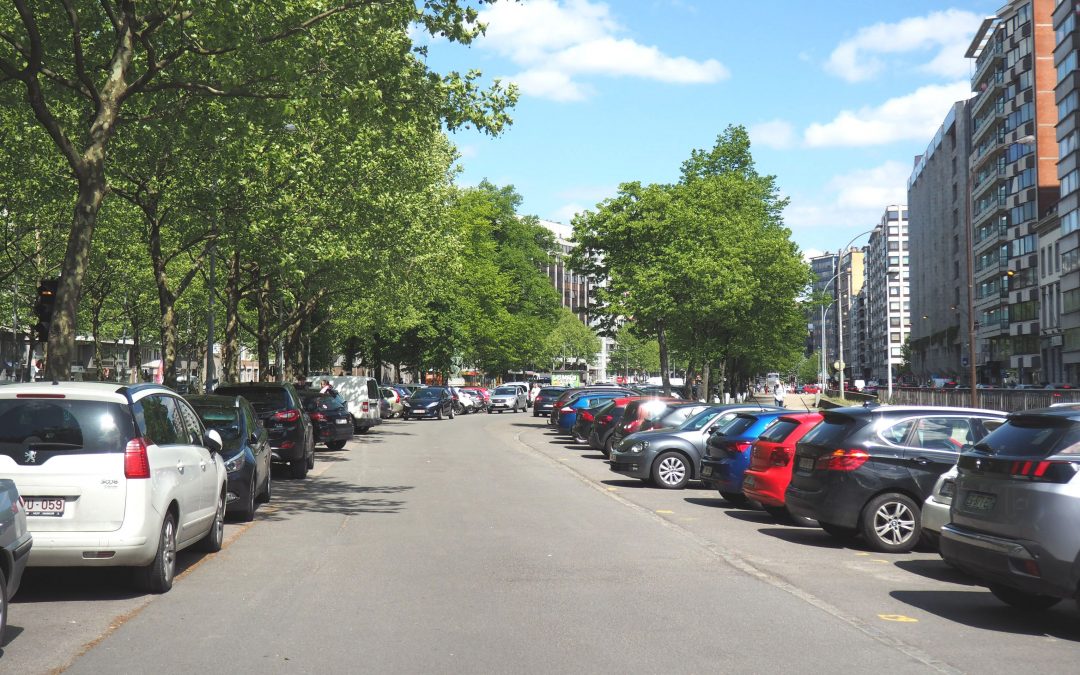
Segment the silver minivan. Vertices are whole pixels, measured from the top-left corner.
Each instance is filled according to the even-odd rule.
[[[997,598],[1013,606],[1029,609],[1045,609],[1066,598],[1076,598],[1080,585],[1080,476],[1080,406],[1016,412],[1001,426],[960,457],[950,522],[942,527],[940,547],[943,559],[983,581]]]

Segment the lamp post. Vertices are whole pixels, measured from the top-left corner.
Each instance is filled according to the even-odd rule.
[[[837,319],[838,336],[839,392],[840,397],[844,398],[844,369],[846,365],[844,361],[843,338],[843,313],[842,293],[838,286],[837,300],[838,304]],[[836,277],[843,273],[843,257],[845,253],[858,238],[872,234],[876,228],[872,228],[854,236],[840,251],[838,263],[838,270]]]

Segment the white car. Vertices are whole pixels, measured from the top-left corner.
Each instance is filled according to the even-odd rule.
[[[941,475],[936,482],[930,496],[925,500],[921,513],[921,525],[925,538],[937,546],[942,527],[951,521],[950,510],[953,497],[955,493],[958,470],[954,465],[950,470]]]
[[[501,412],[505,410],[516,412],[519,408],[522,412],[527,410],[527,398],[524,388],[513,384],[498,386],[492,393],[488,413]]]
[[[227,478],[218,431],[206,431],[198,415],[182,397],[160,385],[120,386],[115,384],[66,382],[61,384],[44,382],[0,387],[0,477],[13,479],[23,498],[34,543],[28,562],[29,566],[129,566],[135,568],[137,581],[146,590],[157,593],[168,591],[174,581],[176,552],[193,545],[210,552],[220,550],[223,541]]]

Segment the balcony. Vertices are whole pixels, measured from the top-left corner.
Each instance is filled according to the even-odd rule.
[[[971,109],[971,115],[973,118],[981,114],[989,101],[1000,101],[1004,82],[1004,72],[1000,70],[986,81],[987,87],[974,98]]]
[[[981,54],[976,61],[976,68],[971,80],[973,90],[978,90],[978,86],[990,67],[1000,62],[1004,56],[1004,50],[1002,44],[999,42],[987,47]]]

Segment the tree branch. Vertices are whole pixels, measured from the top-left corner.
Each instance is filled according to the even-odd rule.
[[[70,0],[62,0],[72,31],[72,46],[76,75],[91,97],[96,109],[100,109],[101,101],[95,87],[86,70],[82,45],[82,39],[80,25],[76,10]]]

